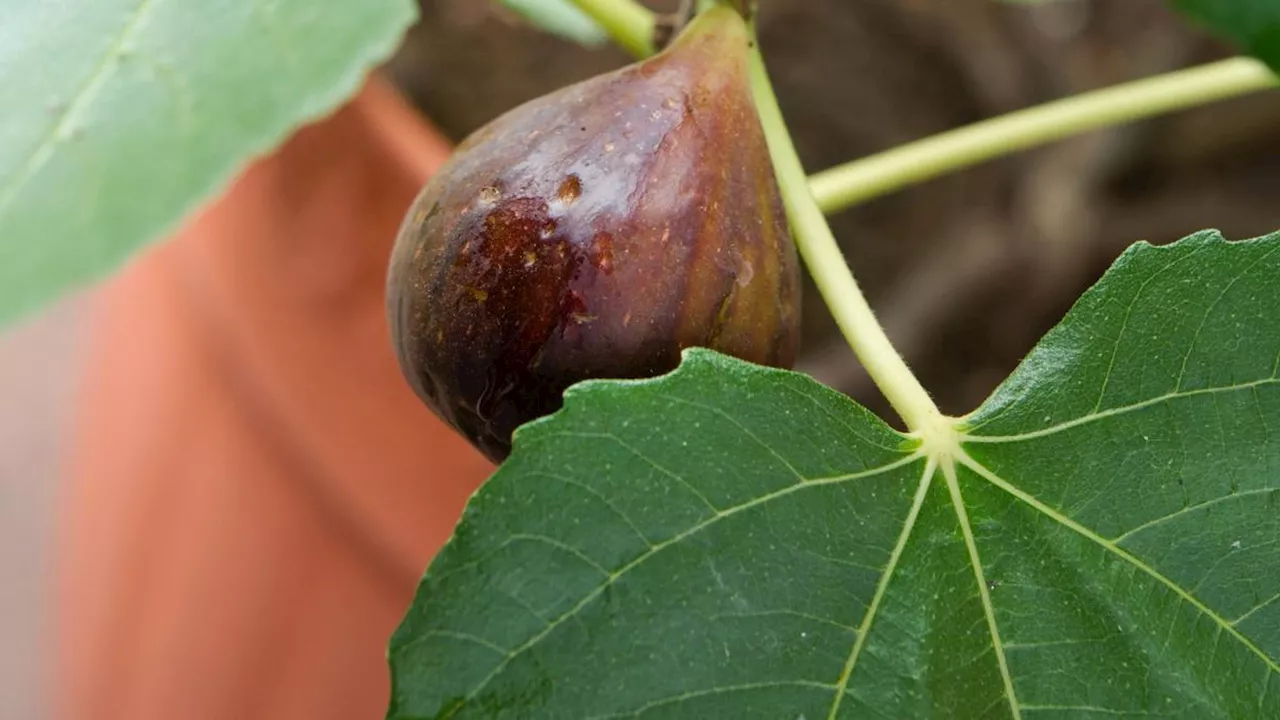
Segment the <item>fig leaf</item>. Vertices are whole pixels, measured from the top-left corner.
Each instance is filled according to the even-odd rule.
[[[866,718],[1280,718],[1280,303],[1280,234],[1232,244],[1207,231],[1165,247],[1131,247],[977,412],[963,420],[950,447],[904,437],[853,402],[803,376],[692,349],[675,373],[644,381],[590,381],[570,388],[562,411],[517,430],[512,457],[473,498],[455,535],[431,566],[391,646],[393,696],[389,717]]]

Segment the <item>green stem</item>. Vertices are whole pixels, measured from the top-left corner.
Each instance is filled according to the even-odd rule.
[[[756,103],[797,247],[843,334],[874,381],[911,430],[917,432],[936,427],[942,416],[935,404],[888,339],[852,275],[819,206],[810,192],[805,172],[788,131],[758,47],[752,47],[749,58],[749,75]]]
[[[1173,72],[1059,100],[933,136],[815,174],[809,179],[811,188],[824,213],[831,214],[873,198],[975,164],[1088,131],[1142,119],[1280,85],[1280,79],[1258,60],[1236,58]]]
[[[653,42],[655,14],[634,0],[571,0],[576,6],[600,25],[615,43],[635,57],[643,58],[653,54],[655,50]]]
[[[752,89],[798,249],[843,334],[874,381],[913,432],[929,432],[945,420],[926,391],[891,344],[854,279],[819,206],[810,192],[808,180],[785,123],[757,45],[750,51],[749,70]],[[643,28],[634,18],[635,3],[630,0],[572,0],[575,4],[597,20],[615,40],[625,47],[632,44]]]
[[[1101,128],[1126,123],[1280,86],[1280,79],[1263,64],[1252,59],[1234,58],[1131,82],[1058,100],[947,132],[822,171],[808,178],[823,213],[832,214],[860,203],[939,176],[1009,154]],[[599,23],[617,43],[639,58],[652,54],[653,13],[633,0],[571,0]]]

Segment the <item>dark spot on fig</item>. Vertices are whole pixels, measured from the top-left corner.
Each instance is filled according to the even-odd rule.
[[[571,174],[562,182],[557,191],[557,198],[566,205],[571,204],[581,196],[582,190],[582,186],[580,178],[575,174]]]
[[[580,322],[585,318],[589,317],[587,303],[583,294],[577,291],[571,290],[567,294],[563,312],[565,320],[573,322]]]
[[[608,232],[599,232],[593,237],[591,253],[591,263],[601,272],[610,276],[613,272],[613,238]]]

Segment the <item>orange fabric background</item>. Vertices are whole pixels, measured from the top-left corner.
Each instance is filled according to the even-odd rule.
[[[348,106],[299,132],[279,150],[248,168],[227,192],[163,245],[143,256],[105,287],[99,298],[68,491],[64,499],[59,595],[60,664],[54,687],[60,718],[103,720],[382,718],[389,694],[385,646],[430,558],[448,536],[466,498],[493,468],[412,396],[394,362],[383,310],[383,285],[391,241],[409,201],[451,148],[381,80],[374,78]]]

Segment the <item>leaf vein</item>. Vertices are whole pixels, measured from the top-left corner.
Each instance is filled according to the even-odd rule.
[[[492,650],[501,655],[505,655],[509,650],[498,645],[486,639],[470,633],[444,630],[428,630],[402,645],[399,652],[403,652],[408,649],[421,644],[431,637],[442,637],[466,641]]]
[[[831,419],[846,428],[854,437],[870,446],[892,452],[900,452],[900,448],[883,445],[861,433],[845,419],[824,405],[812,394],[803,392],[798,388],[785,384],[782,389],[797,395],[806,400]],[[1277,361],[1280,362],[1280,356]]]
[[[668,469],[651,459],[617,435],[610,432],[598,432],[594,433],[582,432],[562,432],[557,435],[568,437],[573,437],[607,439],[613,441],[662,474],[678,482],[692,493],[716,515],[722,510],[715,505],[696,487],[682,476]]]
[[[1092,412],[1096,413],[1101,408],[1122,342],[1134,308],[1149,285],[1174,266],[1195,256],[1209,246],[1205,245],[1183,256],[1175,258],[1159,269],[1153,272],[1139,285],[1126,308],[1126,312],[1115,340],[1112,354],[1099,391],[1099,395]]]
[[[1111,638],[1105,637],[1097,638],[1075,638],[1036,642],[1020,643],[1011,643],[1007,642],[1003,645],[1006,651],[1013,650],[1029,650],[1046,647],[1055,647],[1081,645],[1093,644],[1106,642]]]
[[[1174,389],[1174,393],[1180,391],[1185,374],[1188,362],[1194,351],[1199,338],[1209,318],[1218,305],[1236,283],[1253,269],[1280,250],[1280,244],[1264,253],[1234,276],[1231,281],[1225,284],[1221,291],[1213,301],[1207,307],[1185,353]]]
[[[1269,681],[1264,681],[1262,684],[1262,689],[1259,695],[1258,702],[1258,708],[1261,713],[1265,706],[1265,701],[1269,692],[1270,685],[1273,684]]]
[[[959,523],[961,531],[970,560],[991,639],[991,649],[995,654],[1005,693],[1014,720],[1021,720],[1021,710],[1008,666],[1007,658],[1000,636],[994,608],[981,559],[955,470],[954,461],[948,458],[948,462],[943,468],[945,479]]]
[[[1077,522],[1061,514],[997,475],[967,455],[962,454],[959,459],[970,469],[996,486],[1037,510],[1050,519],[1090,540],[1129,563],[1132,567],[1155,580],[1176,594],[1181,602],[1189,604],[1198,610],[1201,616],[1217,624],[1263,662],[1273,673],[1280,674],[1280,665],[1224,619],[1185,590],[1158,571],[1124,549]]]
[[[635,534],[643,541],[645,545],[651,548],[653,543],[634,523],[629,516],[616,507],[605,495],[588,485],[561,475],[539,471],[531,471],[527,473],[531,477],[545,477],[582,490],[592,495],[598,499],[611,511],[626,523]]]
[[[831,626],[845,631],[857,632],[859,628],[830,619],[798,611],[786,609],[770,610],[741,613],[724,613],[710,616],[711,620],[728,619],[749,619],[779,616],[786,616],[804,619]]]
[[[118,65],[117,61],[127,53],[129,42],[143,25],[150,12],[160,0],[140,0],[129,13],[125,22],[119,33],[90,73],[86,81],[65,106],[55,122],[50,125],[49,131],[33,149],[0,193],[0,217],[2,217],[25,183],[40,170],[52,155],[54,148],[69,135],[73,121],[95,98],[98,90],[110,79]]]
[[[664,398],[674,402],[705,410],[722,417],[736,427],[755,443],[772,455],[798,479],[805,480],[804,476],[783,456],[740,422],[722,409],[673,396],[663,395]]]
[[[1275,603],[1280,600],[1280,593],[1275,594],[1247,611],[1229,623],[1234,627],[1245,621],[1255,613]]]
[[[997,436],[989,436],[965,434],[962,438],[962,443],[989,444],[1019,442],[1048,436],[1096,421],[1125,414],[1173,401],[1191,397],[1256,388],[1276,384],[1280,380],[1273,376],[1235,385],[1165,394],[1133,404],[1084,415],[1080,417],[1038,430],[1011,435]]]
[[[691,699],[713,695],[753,690],[783,687],[811,687],[825,690],[833,688],[832,684],[815,681],[801,680],[787,680],[770,682],[748,683],[737,685],[716,687],[693,691],[670,697],[652,701],[634,710],[614,714],[589,716],[586,720],[617,720],[623,718],[635,718],[646,712],[663,706],[681,703]]]
[[[568,544],[550,537],[538,534],[519,533],[509,536],[506,545],[521,540],[545,544],[573,555],[594,568],[606,576],[611,575],[609,571],[578,549]]]
[[[547,624],[519,646],[510,650],[498,664],[465,695],[459,709],[471,700],[489,684],[511,661],[539,643],[559,626],[575,617],[596,598],[621,578],[667,548],[679,543],[726,518],[808,488],[852,481],[888,473],[916,462],[922,457],[918,454],[912,454],[884,466],[826,481],[813,481],[797,483],[782,489],[726,509],[698,522],[682,532],[658,544],[608,576],[602,583],[584,595],[580,601]]]
[[[1024,705],[1023,709],[1030,711],[1051,712],[1061,713],[1066,712],[1086,712],[1099,713],[1118,716],[1148,717],[1148,712],[1139,710],[1131,711],[1083,705],[1078,706],[1066,705]]]
[[[936,461],[931,457],[927,462],[916,491],[910,511],[904,521],[902,530],[884,570],[858,630],[848,658],[836,685],[831,707],[828,714],[828,720],[835,719],[869,632],[878,610],[920,513],[937,468]]]
[[[1261,488],[1233,493],[1182,508],[1174,512],[1148,521],[1111,539],[1109,542],[1119,545],[1132,536],[1136,534],[1174,519],[1186,514],[1228,501],[1256,495],[1261,495],[1273,493],[1280,493],[1280,488]]]

